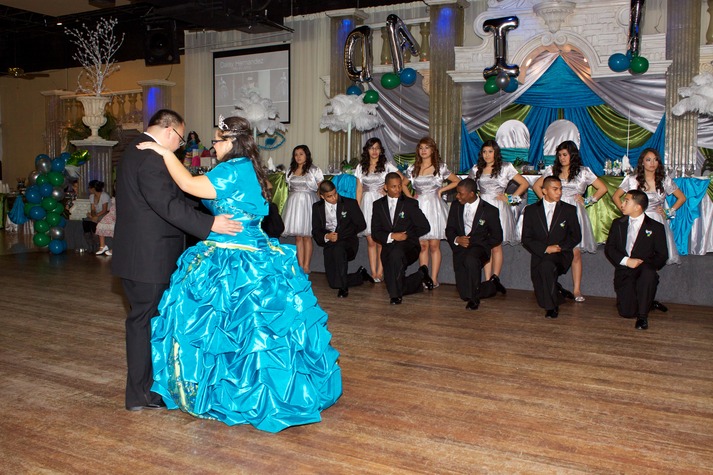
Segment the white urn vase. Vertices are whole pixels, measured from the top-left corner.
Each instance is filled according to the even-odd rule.
[[[80,96],[76,98],[82,103],[84,110],[84,115],[82,118],[83,123],[91,129],[91,136],[86,140],[103,140],[98,136],[98,131],[107,121],[105,110],[107,104],[111,101],[111,97],[101,96]]]

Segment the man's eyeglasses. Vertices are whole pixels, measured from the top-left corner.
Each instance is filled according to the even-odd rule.
[[[174,128],[171,129],[178,135],[178,136],[180,140],[179,143],[179,147],[183,147],[186,143],[186,142],[183,136]]]

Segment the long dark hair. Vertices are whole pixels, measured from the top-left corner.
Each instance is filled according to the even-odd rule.
[[[104,190],[105,183],[101,181],[97,180],[91,180],[88,184],[88,189],[94,189],[97,193],[102,193]]]
[[[366,176],[369,172],[370,164],[370,159],[369,150],[374,144],[378,144],[380,146],[381,150],[377,164],[374,172],[379,173],[385,171],[386,167],[386,157],[384,152],[384,148],[379,138],[373,137],[368,139],[363,147],[360,162],[362,171]]]
[[[295,159],[295,152],[299,149],[303,150],[306,156],[306,160],[302,166],[302,175],[306,174],[312,166],[313,162],[311,152],[307,145],[299,145],[293,148],[292,155],[289,171],[288,170],[287,176],[292,175],[300,166]]]
[[[260,158],[258,147],[251,134],[250,123],[245,119],[237,116],[225,118],[220,125],[220,131],[221,138],[231,141],[233,146],[231,150],[224,158],[224,160],[239,157],[246,157],[250,159],[253,165],[259,184],[260,184],[263,197],[267,200],[269,195],[267,174]]]
[[[441,160],[438,148],[434,139],[429,136],[420,139],[416,148],[416,156],[413,171],[413,176],[415,177],[419,176],[422,163],[422,159],[418,150],[422,144],[429,147],[432,151],[431,161],[434,168],[433,175],[437,175],[440,169]]]
[[[475,177],[475,181],[477,182],[482,174],[487,164],[483,157],[483,148],[490,147],[494,149],[494,160],[491,177],[499,177],[502,166],[502,156],[501,149],[496,141],[491,139],[484,142],[478,154],[477,169]]]
[[[581,156],[577,145],[572,141],[568,140],[561,143],[557,146],[555,154],[555,159],[552,170],[554,176],[559,177],[562,171],[562,166],[558,157],[558,152],[565,149],[568,151],[570,158],[569,173],[566,181],[570,181],[577,177],[582,166]]]
[[[646,191],[647,187],[644,167],[645,157],[649,152],[653,153],[658,163],[658,165],[654,173],[655,186],[657,192],[664,193],[663,181],[665,177],[664,167],[662,165],[660,154],[658,150],[654,148],[646,148],[640,154],[635,172],[639,190]]]

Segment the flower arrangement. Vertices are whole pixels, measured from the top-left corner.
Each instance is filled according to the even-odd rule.
[[[83,68],[78,77],[78,91],[99,96],[105,89],[105,82],[108,77],[119,69],[114,57],[124,40],[124,33],[119,39],[114,32],[114,28],[118,20],[111,18],[101,18],[93,30],[82,24],[81,29],[73,29],[65,28],[65,33],[70,37],[70,41],[77,46],[77,52],[71,57],[80,63]]]

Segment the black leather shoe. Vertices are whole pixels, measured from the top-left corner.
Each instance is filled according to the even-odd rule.
[[[493,274],[489,280],[493,282],[495,286],[496,290],[496,292],[500,292],[504,295],[506,294],[507,290],[502,284],[499,279],[499,277],[495,274]]]
[[[663,304],[658,301],[654,300],[652,306],[653,309],[656,310],[663,312],[667,312],[668,310],[667,306]]]
[[[479,300],[475,299],[477,300],[469,300],[465,306],[466,310],[477,310],[479,307]]]
[[[640,330],[644,330],[648,329],[648,322],[647,318],[637,317],[637,319],[635,325],[635,329]]]
[[[561,284],[557,283],[557,287],[558,291],[562,297],[566,299],[573,300],[575,299],[574,294],[568,290],[563,288]]]
[[[339,289],[337,296],[339,298],[344,298],[348,297],[349,291],[348,293],[348,289]]]
[[[160,410],[166,408],[166,404],[161,399],[159,402],[151,403],[145,405],[133,406],[128,406],[125,408],[129,411],[153,410]]]
[[[433,290],[434,286],[433,280],[431,279],[429,275],[427,266],[424,265],[419,268],[419,271],[421,271],[423,275],[423,281],[422,281],[425,288],[429,290]]]
[[[367,271],[363,266],[360,266],[356,272],[360,273],[363,280],[364,281],[372,283],[375,283],[375,280],[373,278]]]
[[[549,310],[546,311],[545,318],[555,319],[558,318],[558,309],[556,306],[556,308]]]
[[[400,297],[395,297],[390,299],[390,304],[393,305],[400,305],[402,302],[402,298]]]

